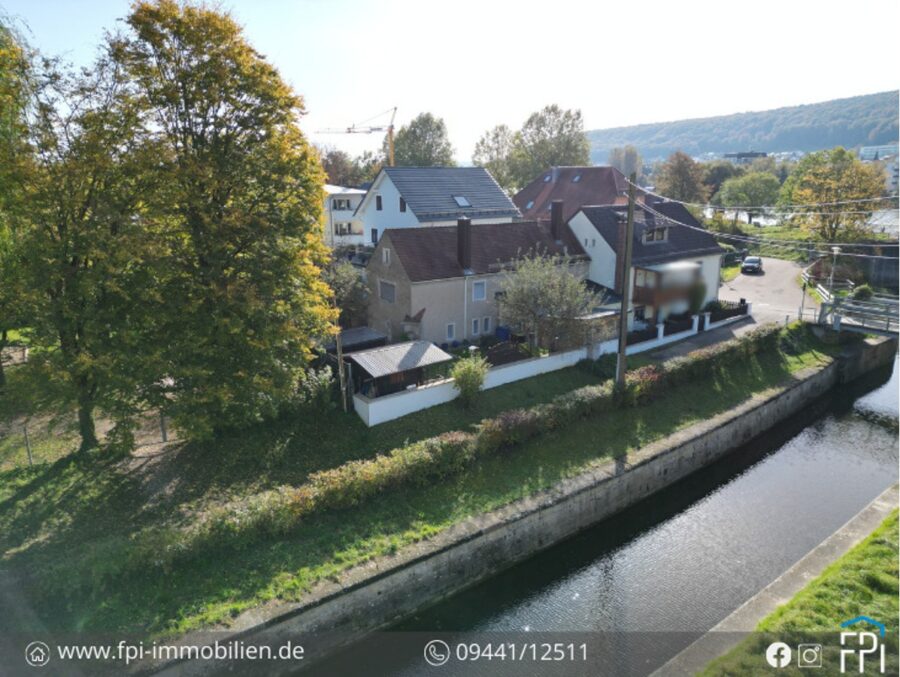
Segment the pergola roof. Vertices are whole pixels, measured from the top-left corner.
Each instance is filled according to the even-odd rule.
[[[433,364],[449,361],[453,359],[451,355],[447,353],[429,341],[417,340],[359,351],[346,356],[346,359],[351,360],[357,364],[371,376],[375,378],[403,372]]]

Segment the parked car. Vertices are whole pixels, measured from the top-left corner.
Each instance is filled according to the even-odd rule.
[[[757,256],[748,256],[743,261],[741,265],[741,273],[754,274],[763,272],[763,263],[761,258]]]

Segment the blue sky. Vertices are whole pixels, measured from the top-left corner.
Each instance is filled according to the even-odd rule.
[[[480,134],[500,122],[518,128],[528,114],[551,102],[582,110],[588,129],[764,109],[899,88],[900,80],[891,26],[900,25],[900,4],[895,0],[819,1],[801,0],[604,2],[464,0],[383,0],[376,2],[341,0],[223,0],[220,4],[242,24],[252,44],[270,59],[306,101],[308,113],[301,124],[314,141],[356,152],[380,146],[379,135],[319,135],[320,129],[347,126],[397,105],[399,125],[425,110],[444,117],[459,161],[467,161]],[[49,54],[61,54],[77,64],[88,64],[105,29],[114,29],[130,7],[128,0],[0,0],[1,10],[25,23],[31,44]]]

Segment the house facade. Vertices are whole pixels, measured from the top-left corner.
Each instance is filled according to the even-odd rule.
[[[636,204],[635,209],[630,282],[633,319],[656,324],[670,315],[688,310],[691,291],[699,282],[705,287],[703,305],[718,298],[722,249],[711,234],[706,232],[682,204],[675,202],[662,202],[649,205]],[[625,237],[626,233],[626,207],[621,205],[584,206],[570,219],[568,226],[590,259],[588,280],[617,294],[623,291]]]
[[[588,270],[588,259],[563,224],[557,224],[555,233],[546,223],[522,222],[491,224],[475,224],[463,217],[457,225],[385,230],[367,266],[369,293],[368,326],[389,335],[390,340],[419,339],[450,345],[464,340],[475,341],[486,335],[493,335],[500,321],[497,298],[501,291],[504,271],[518,258],[536,252],[565,256],[574,273],[584,279]]]
[[[375,246],[386,229],[398,229],[439,226],[454,226],[461,217],[469,218],[473,224],[505,223],[522,215],[486,169],[479,167],[386,167],[381,170],[355,210],[354,218],[360,225],[366,245]]]
[[[350,246],[360,246],[365,244],[363,225],[355,218],[355,213],[365,194],[365,190],[326,184],[325,189],[326,196],[325,205],[325,224],[324,237],[325,241],[332,249]]]

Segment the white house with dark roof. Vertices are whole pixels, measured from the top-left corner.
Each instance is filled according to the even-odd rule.
[[[479,167],[386,167],[381,170],[357,207],[353,218],[363,228],[365,244],[375,245],[386,228],[398,229],[425,226],[454,226],[460,217],[468,217],[474,224],[493,223],[504,223],[521,216],[520,212],[486,169]]]
[[[635,204],[634,235],[632,247],[631,296],[635,319],[650,321],[655,324],[663,320],[670,314],[683,312],[688,309],[690,289],[701,281],[705,287],[704,305],[718,298],[722,248],[680,202],[657,202],[648,208],[641,203]],[[591,260],[588,280],[617,294],[623,291],[623,258],[626,230],[626,206],[622,205],[584,206],[567,222],[572,233]]]

